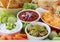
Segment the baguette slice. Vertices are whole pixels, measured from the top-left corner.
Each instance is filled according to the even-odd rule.
[[[10,9],[15,9],[20,7],[19,3],[15,0],[9,0],[9,2],[7,8]]]
[[[5,8],[7,7],[9,0],[0,0],[1,5]]]

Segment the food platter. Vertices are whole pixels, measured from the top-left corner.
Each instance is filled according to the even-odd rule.
[[[0,4],[0,40],[60,40],[60,9],[59,11],[60,7],[60,2],[59,4],[60,1],[58,0],[59,1],[55,0],[56,1],[49,0],[51,1],[45,0],[43,1],[39,0],[35,1],[37,0],[8,0],[8,3],[7,0],[4,0],[4,1],[2,0],[0,2],[1,6]],[[5,1],[6,1],[7,2],[3,2]],[[59,3],[58,5],[56,4]],[[6,3],[8,4],[5,4]]]

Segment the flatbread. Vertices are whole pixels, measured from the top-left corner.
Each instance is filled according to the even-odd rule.
[[[1,5],[5,8],[7,7],[9,0],[0,0]]]
[[[18,2],[15,0],[9,0],[9,2],[7,8],[14,9],[15,8],[19,8],[20,7]]]

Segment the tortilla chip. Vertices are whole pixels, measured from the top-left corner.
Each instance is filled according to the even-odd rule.
[[[1,3],[4,8],[6,8],[8,4],[9,0],[0,0]]]
[[[13,9],[11,8],[15,9],[13,8],[19,8],[20,7],[18,2],[15,0],[9,0],[9,2],[7,8]]]

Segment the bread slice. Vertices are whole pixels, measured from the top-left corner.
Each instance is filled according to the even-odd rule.
[[[8,8],[12,9],[19,8],[20,7],[18,2],[15,0],[9,0],[9,2],[7,8],[10,9]]]
[[[9,0],[0,0],[1,5],[5,8],[7,7]]]

